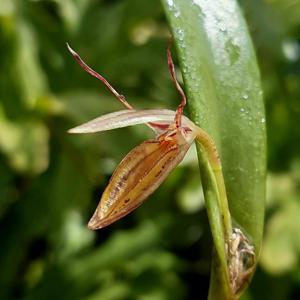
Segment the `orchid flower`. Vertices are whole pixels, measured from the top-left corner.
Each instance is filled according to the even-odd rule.
[[[129,152],[115,170],[88,225],[89,229],[98,229],[107,226],[133,211],[144,202],[146,198],[156,190],[176,166],[181,162],[191,145],[195,140],[200,143],[207,155],[210,166],[215,176],[216,183],[221,201],[220,204],[228,214],[224,215],[226,231],[231,233],[230,217],[227,205],[226,194],[219,157],[214,142],[207,133],[193,123],[190,119],[183,115],[183,110],[186,103],[186,97],[176,78],[169,44],[167,51],[167,61],[172,80],[181,97],[180,103],[175,111],[164,109],[136,110],[128,103],[124,96],[119,94],[109,83],[105,78],[89,67],[71,47],[67,44],[68,49],[74,58],[85,71],[105,84],[111,93],[124,105],[126,109],[104,115],[69,130],[69,133],[91,133],[109,130],[140,124],[146,124],[155,132],[156,136],[153,140],[146,141]]]
[[[67,44],[68,49],[74,58],[85,71],[105,84],[111,93],[124,105],[126,109],[104,115],[71,129],[67,132],[80,134],[100,132],[140,124],[146,124],[155,132],[155,138],[144,142],[130,151],[120,163],[113,174],[88,225],[89,229],[98,229],[107,226],[128,214],[139,206],[157,189],[170,173],[183,159],[188,150],[194,141],[198,143],[206,159],[206,169],[210,174],[213,190],[216,195],[214,199],[216,205],[208,204],[208,208],[216,218],[212,221],[221,226],[214,241],[217,249],[225,251],[228,281],[235,295],[243,284],[250,277],[255,266],[255,254],[253,245],[239,228],[232,228],[231,220],[220,159],[214,142],[210,136],[182,113],[186,103],[186,97],[176,78],[169,44],[167,51],[167,61],[172,80],[182,99],[175,111],[164,109],[136,110],[128,103],[124,96],[118,93],[105,78],[89,67],[71,47]],[[223,237],[224,244],[220,244],[220,233]]]

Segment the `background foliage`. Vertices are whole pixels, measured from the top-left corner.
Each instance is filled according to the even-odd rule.
[[[165,56],[168,27],[159,1],[123,0],[30,0],[0,0],[0,241],[0,299],[143,299],[204,299],[208,289],[211,240],[200,187],[196,156],[193,151],[149,200],[132,214],[107,228],[96,232],[87,231],[86,225],[115,166],[130,149],[152,134],[143,126],[86,136],[70,136],[65,133],[68,128],[107,112],[113,111],[121,107],[97,81],[83,72],[67,52],[65,42],[69,42],[91,66],[107,77],[111,83],[138,108],[176,108],[178,97],[169,78]],[[300,142],[299,120],[300,114],[300,26],[300,0],[244,0],[240,3],[247,19],[250,31],[255,44],[262,75],[267,115],[269,168],[265,236],[259,268],[244,299],[295,299],[300,296],[300,270],[299,266],[300,242]]]

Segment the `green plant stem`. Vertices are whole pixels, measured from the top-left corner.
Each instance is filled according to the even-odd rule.
[[[227,230],[225,230],[224,221],[220,212],[220,206],[218,186],[214,171],[209,161],[208,154],[212,155],[212,152],[208,151],[206,147],[204,147],[205,143],[202,144],[198,139],[197,144],[199,165],[201,172],[201,178],[205,199],[206,207],[214,244],[211,280],[209,292],[209,299],[218,300],[216,299],[228,300],[234,299],[231,291],[227,266],[226,235],[225,231],[229,230],[230,225],[227,226]]]
[[[225,184],[222,171],[222,167],[219,155],[215,144],[213,140],[205,131],[198,127],[197,130],[197,135],[196,139],[199,144],[205,149],[210,166],[212,172],[215,178],[216,189],[218,192],[217,198],[218,200],[220,216],[222,220],[225,238],[226,241],[229,241],[232,233],[232,222],[230,214],[226,192]]]

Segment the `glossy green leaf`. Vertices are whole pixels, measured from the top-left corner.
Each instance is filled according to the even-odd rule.
[[[265,172],[266,158],[265,119],[260,82],[260,78],[252,45],[244,19],[236,2],[232,0],[223,1],[219,0],[208,1],[200,0],[162,0],[164,5],[177,48],[186,91],[188,98],[188,105],[191,117],[197,124],[211,135],[215,142],[222,161],[223,171],[231,215],[233,219],[233,226],[241,229],[254,244],[257,257],[261,243],[264,213],[265,191]],[[211,299],[229,299],[229,294],[226,282],[224,239],[222,235],[221,224],[218,224],[216,198],[212,188],[211,179],[205,158],[199,149],[199,159],[208,212],[217,254],[214,261],[215,268],[213,268],[210,295]]]

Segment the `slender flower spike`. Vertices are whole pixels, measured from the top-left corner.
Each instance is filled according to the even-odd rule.
[[[185,116],[183,114],[183,110],[186,103],[186,97],[175,76],[174,65],[172,61],[169,44],[167,51],[167,59],[170,73],[175,86],[181,97],[181,101],[176,111],[163,109],[143,110],[136,110],[128,103],[123,95],[121,95],[110,85],[106,79],[86,65],[79,55],[67,45],[68,49],[74,58],[84,70],[104,83],[111,93],[125,106],[126,110],[119,111],[102,116],[69,130],[70,133],[91,133],[103,131],[140,124],[147,124],[156,134],[155,139],[144,142],[129,152],[121,162],[114,172],[103,194],[95,212],[88,224],[89,229],[98,229],[107,226],[128,214],[142,204],[148,196],[154,192],[177,165],[181,162],[192,143],[196,139],[203,145],[206,151],[213,170],[215,172],[221,171],[219,159],[214,144],[208,135]]]

